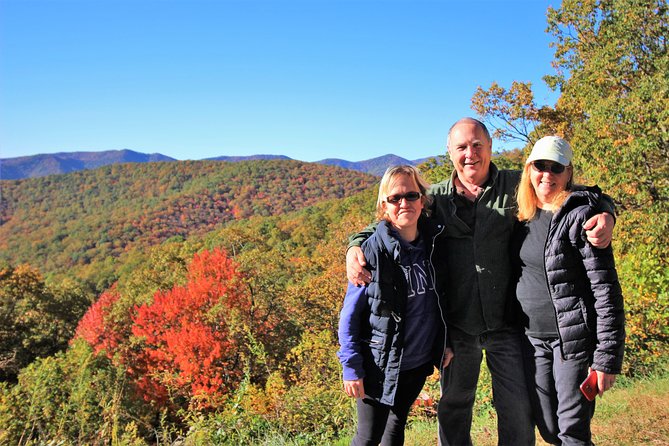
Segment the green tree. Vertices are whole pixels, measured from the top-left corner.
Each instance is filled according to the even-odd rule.
[[[578,148],[576,161],[590,167],[587,171],[588,178],[604,186],[618,201],[624,209],[639,209],[669,199],[669,62],[668,42],[669,30],[668,6],[666,0],[635,0],[579,1],[567,0],[560,8],[548,10],[548,30],[554,37],[556,75],[546,77],[550,86],[562,92],[556,108],[568,118],[569,130],[568,135]]]
[[[443,155],[440,155],[436,158],[431,158],[419,165],[418,167],[424,177],[429,183],[433,184],[450,178],[453,167],[447,153]]]
[[[37,270],[27,265],[14,267],[9,266],[0,269],[0,381],[14,381],[21,369],[31,363],[35,358],[48,356],[65,349],[74,332],[77,322],[91,302],[85,290],[72,281],[66,280],[59,286],[48,286]]]
[[[522,149],[512,149],[499,152],[493,154],[493,161],[499,169],[520,170],[524,167],[524,157]]]
[[[618,233],[615,246],[619,255],[619,269],[628,311],[628,364],[632,371],[644,369],[669,350],[669,329],[665,322],[669,316],[669,242],[666,235],[669,230],[669,50],[667,39],[669,35],[669,10],[666,0],[639,0],[575,1],[564,1],[560,8],[548,10],[548,30],[554,37],[556,75],[547,77],[550,86],[562,92],[556,108],[561,115],[567,117],[564,127],[577,150],[575,160],[588,182],[598,184],[614,198],[619,206]]]
[[[505,141],[519,141],[525,143],[532,143],[537,139],[532,136],[535,127],[540,121],[540,110],[535,103],[531,83],[514,81],[508,90],[500,86],[497,82],[493,82],[488,90],[478,87],[472,98],[472,109],[486,122],[490,125],[493,137]]]

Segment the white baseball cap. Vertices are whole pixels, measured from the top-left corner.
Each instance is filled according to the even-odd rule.
[[[573,157],[573,152],[568,142],[562,138],[555,136],[545,136],[536,142],[526,162],[526,164],[536,160],[546,160],[553,161],[566,166],[570,164]]]

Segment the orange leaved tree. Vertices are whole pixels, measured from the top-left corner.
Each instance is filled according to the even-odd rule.
[[[161,401],[169,396],[173,400],[186,400],[198,407],[215,405],[223,396],[235,389],[243,374],[242,357],[244,353],[245,333],[249,328],[250,300],[236,265],[222,249],[197,253],[189,266],[187,283],[165,292],[156,292],[152,303],[139,306],[133,318],[132,332],[140,348],[133,350],[134,356],[128,364],[137,381],[140,390],[146,399]]]
[[[104,350],[107,355],[125,366],[140,395],[147,401],[151,401],[161,406],[166,405],[195,408],[210,408],[219,405],[228,394],[236,389],[244,373],[243,361],[248,351],[246,339],[250,333],[262,336],[262,328],[252,320],[252,306],[247,287],[236,263],[228,257],[224,250],[216,249],[195,254],[189,266],[185,284],[155,293],[151,302],[133,306],[124,324],[110,324],[113,304],[119,297],[115,288],[105,292],[82,320],[76,333],[90,343],[96,351]]]

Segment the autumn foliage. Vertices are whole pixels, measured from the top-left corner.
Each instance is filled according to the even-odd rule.
[[[85,298],[85,288],[48,283],[30,267],[0,268],[0,369],[15,385],[0,382],[0,444],[333,444],[353,430],[355,403],[341,391],[341,369],[336,357],[336,324],[347,282],[343,264],[347,237],[372,221],[378,178],[345,170],[292,161],[264,161],[237,163],[189,162],[107,166],[98,170],[17,181],[0,181],[0,265],[31,263],[50,278],[84,278],[99,298],[79,323],[75,340],[66,351],[52,355],[66,344],[75,325],[91,300]],[[598,185],[616,201],[617,217],[613,245],[626,304],[627,337],[624,374],[628,377],[664,372],[669,351],[669,182],[669,50],[669,7],[661,0],[566,2],[548,12],[548,30],[554,39],[556,76],[546,76],[547,84],[561,95],[554,106],[537,104],[529,83],[514,82],[506,89],[496,83],[475,93],[472,108],[502,139],[519,142],[518,149],[495,155],[494,163],[501,168],[517,168],[523,159],[521,147],[546,134],[561,134],[571,139],[581,182]],[[482,368],[476,415],[492,413],[492,389],[489,372]],[[430,418],[440,390],[437,375],[427,382],[425,404],[412,412]],[[425,163],[423,173],[433,182],[449,177],[451,165],[445,157]]]
[[[146,400],[162,405],[168,403],[200,408],[212,407],[221,402],[240,382],[244,369],[242,361],[245,350],[245,338],[253,325],[249,319],[251,302],[237,265],[220,248],[196,254],[189,266],[185,285],[154,293],[152,302],[134,306],[128,318],[129,330],[124,329],[124,323],[113,323],[113,305],[120,297],[115,287],[105,292],[84,317],[77,330],[77,335],[87,341],[97,352],[103,351],[111,358],[125,366],[140,395]],[[254,327],[261,331],[262,327]]]
[[[82,318],[77,327],[75,334],[75,338],[82,338],[93,348],[95,353],[99,353],[100,351],[113,352],[117,350],[121,340],[121,334],[119,329],[112,324],[111,311],[113,305],[119,298],[119,294],[114,284],[110,289],[102,293],[97,301],[92,304]]]
[[[65,348],[81,316],[90,304],[84,291],[73,282],[66,280],[58,284],[47,283],[41,273],[31,265],[5,266],[0,264],[0,383],[7,381],[15,381],[20,370],[25,367],[37,358],[50,356]]]
[[[232,221],[258,216],[282,215],[333,198],[342,198],[367,189],[378,181],[374,176],[333,166],[287,160],[262,160],[231,163],[211,160],[158,163],[116,164],[65,175],[57,175],[16,181],[0,180],[0,259],[14,265],[28,263],[52,274],[77,277],[91,282],[99,293],[108,288],[120,275],[119,268],[135,255],[174,237],[186,238],[211,232]]]

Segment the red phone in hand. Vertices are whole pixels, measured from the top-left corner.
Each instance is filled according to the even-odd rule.
[[[589,401],[593,401],[598,394],[597,377],[597,373],[595,370],[591,370],[591,371],[585,380],[581,383],[580,388],[581,391],[584,395]]]

